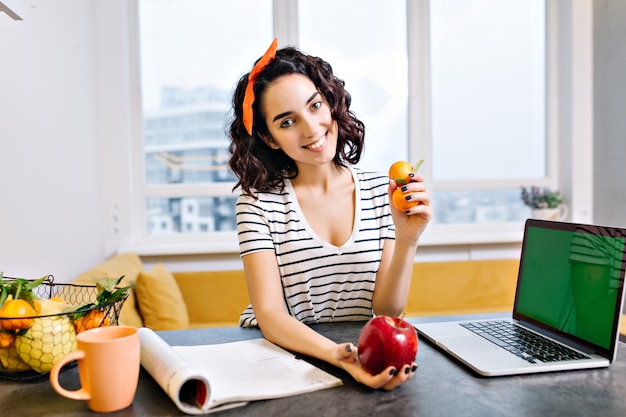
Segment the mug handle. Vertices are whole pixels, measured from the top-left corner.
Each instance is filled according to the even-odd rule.
[[[76,400],[91,400],[91,395],[82,387],[79,389],[71,391],[62,387],[58,380],[59,372],[64,365],[75,360],[80,360],[85,358],[85,352],[77,350],[77,351],[72,352],[67,355],[54,364],[50,372],[50,382],[56,392],[65,397]]]

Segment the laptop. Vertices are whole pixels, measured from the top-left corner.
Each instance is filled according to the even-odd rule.
[[[497,320],[476,320],[471,322],[441,321],[430,323],[413,323],[419,334],[432,342],[480,375],[485,376],[497,376],[606,367],[616,358],[623,304],[626,257],[626,229],[602,226],[532,219],[528,219],[525,224],[516,291],[512,316]],[[539,342],[531,341],[538,337],[543,340]],[[532,343],[540,343],[538,348]]]

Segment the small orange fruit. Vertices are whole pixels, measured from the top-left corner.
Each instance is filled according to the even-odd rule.
[[[395,181],[398,187],[394,191],[392,194],[392,203],[398,210],[405,211],[420,204],[417,202],[408,201],[405,199],[406,195],[400,190],[400,187],[410,182],[410,174],[418,171],[424,160],[420,160],[414,165],[406,161],[398,161],[392,164],[389,169],[389,177]]]
[[[409,179],[409,175],[413,170],[413,165],[406,161],[397,161],[392,164],[389,169],[389,177],[395,181],[399,185],[404,185],[408,183]]]
[[[35,308],[27,301],[22,299],[14,299],[6,302],[0,310],[0,316],[3,320],[0,320],[0,327],[6,330],[20,330],[29,328],[33,323],[33,317],[37,315]]]
[[[10,347],[13,343],[15,339],[15,331],[0,330],[0,349],[6,349]]]
[[[399,187],[394,190],[392,194],[392,200],[394,207],[403,212],[415,206],[419,205],[420,202],[408,201],[404,198],[410,194],[404,194]]]
[[[77,334],[89,329],[106,326],[110,326],[110,320],[106,316],[104,311],[98,309],[94,309],[87,312],[84,316],[76,318],[74,321],[74,327]]]
[[[413,172],[417,172],[419,168],[423,162],[423,160],[420,160],[414,165],[406,161],[399,161],[395,162],[390,166],[389,171],[389,177],[395,181],[397,185],[403,185],[407,184],[410,180],[409,174]]]

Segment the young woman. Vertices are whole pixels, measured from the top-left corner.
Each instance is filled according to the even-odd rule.
[[[267,339],[290,350],[321,359],[345,370],[358,381],[372,388],[393,389],[412,377],[416,369],[415,363],[397,369],[391,367],[374,376],[360,366],[356,347],[350,342],[337,344],[311,329],[307,323],[349,320],[366,320],[375,315],[400,316],[405,308],[418,239],[432,216],[429,197],[420,174],[415,174],[411,182],[402,188],[407,199],[421,203],[404,213],[389,206],[390,195],[397,186],[385,175],[362,171],[353,167],[360,159],[364,144],[364,125],[350,110],[351,97],[326,61],[290,47],[277,50],[275,39],[265,55],[257,61],[251,72],[240,78],[233,97],[233,118],[230,125],[230,167],[236,175],[242,192],[237,202],[237,219],[240,248],[251,304],[241,315],[240,324],[244,327],[258,325]]]

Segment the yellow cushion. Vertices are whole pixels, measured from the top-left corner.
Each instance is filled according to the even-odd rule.
[[[118,285],[122,287],[135,284],[139,273],[143,270],[142,262],[138,255],[134,253],[123,253],[114,256],[107,260],[95,266],[91,269],[79,275],[72,283],[80,285],[95,285],[93,278],[101,278],[105,277],[112,278],[118,278],[124,274],[124,278]],[[132,288],[129,292],[129,296],[124,303],[119,318],[119,324],[122,324],[137,327],[143,327],[143,322],[136,305],[134,290]]]
[[[174,277],[161,263],[157,263],[153,269],[149,272],[140,272],[137,279],[137,284],[135,291],[140,311],[144,322],[144,326],[156,330],[168,330],[187,329],[189,326],[189,319],[186,306],[179,288]]]
[[[245,277],[244,270],[225,271],[177,272],[173,273],[186,304],[191,326],[195,327],[194,323],[200,323],[202,327],[210,326],[214,327],[237,326],[240,314],[250,302]]]

